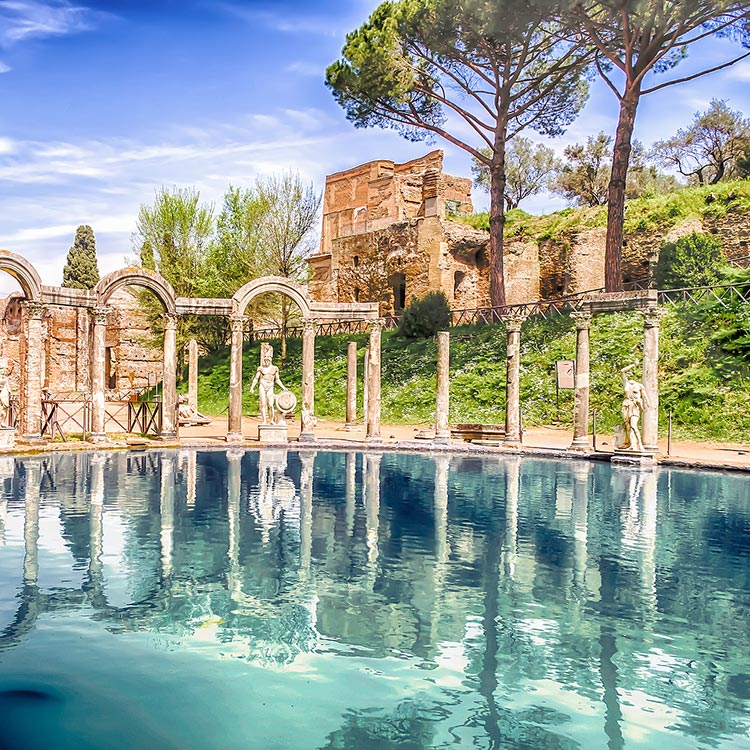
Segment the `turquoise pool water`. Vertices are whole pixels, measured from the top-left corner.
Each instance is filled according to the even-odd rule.
[[[750,748],[750,476],[666,470],[643,474],[602,464],[488,457],[264,451],[184,451],[64,455],[0,460],[0,750],[159,749],[422,750],[427,748],[630,749]]]

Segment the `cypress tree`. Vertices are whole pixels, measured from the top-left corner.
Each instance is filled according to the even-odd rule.
[[[97,262],[95,240],[92,228],[87,225],[82,225],[77,228],[74,242],[68,253],[66,262],[63,272],[63,287],[83,289],[93,289],[99,280],[99,274]]]

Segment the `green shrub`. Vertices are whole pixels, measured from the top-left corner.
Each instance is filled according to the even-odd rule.
[[[717,283],[720,277],[724,261],[721,243],[717,238],[710,235],[695,232],[674,242],[665,243],[660,247],[659,257],[655,270],[654,279],[658,288],[663,289],[700,286],[705,286]]]
[[[451,314],[448,300],[443,292],[430,292],[420,300],[414,298],[404,312],[399,325],[399,335],[408,339],[431,338],[439,331],[448,329],[451,322]]]

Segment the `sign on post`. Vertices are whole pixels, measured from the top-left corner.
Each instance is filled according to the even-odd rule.
[[[571,389],[575,389],[575,361],[571,360],[558,360],[556,363],[557,387],[560,390]]]

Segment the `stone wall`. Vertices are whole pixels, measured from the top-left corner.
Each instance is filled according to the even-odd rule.
[[[53,395],[90,392],[91,386],[90,352],[93,330],[91,314],[86,308],[49,305],[43,319],[43,384]],[[147,316],[138,309],[137,299],[126,290],[120,290],[109,300],[113,309],[107,329],[107,346],[109,350],[111,383],[115,390],[124,391],[130,388],[130,373],[134,374],[133,386],[137,388],[152,385],[161,380],[162,362],[162,349],[151,344],[151,328]],[[0,301],[0,356],[9,358],[13,363],[10,381],[12,393],[18,394],[23,411],[24,385],[21,381],[21,373],[25,371],[26,347],[26,317],[22,294],[17,292]]]

